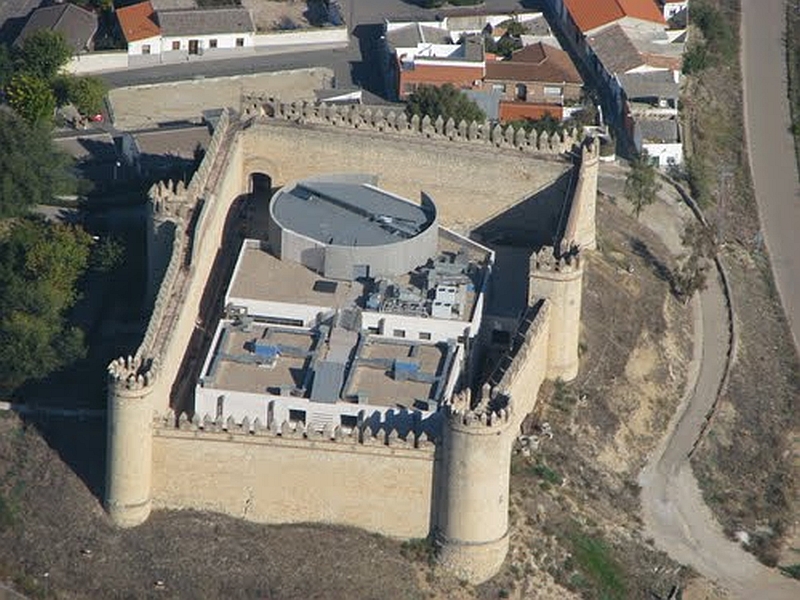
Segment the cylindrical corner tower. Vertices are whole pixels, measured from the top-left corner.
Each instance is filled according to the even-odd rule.
[[[533,303],[538,298],[546,298],[550,300],[551,308],[548,349],[547,378],[569,381],[577,377],[579,366],[578,348],[579,344],[583,270],[579,254],[574,254],[566,258],[554,258],[552,248],[546,247],[531,257],[530,268],[529,303]]]
[[[437,541],[439,545],[439,562],[459,578],[475,584],[485,581],[497,573],[505,559],[509,547],[508,522],[510,459],[512,438],[507,412],[477,414],[473,411],[457,412],[447,406],[443,426],[443,480],[440,485],[440,501],[437,513]]]
[[[594,139],[590,143],[586,143],[582,146],[581,161],[579,168],[578,180],[573,201],[576,217],[575,228],[571,242],[582,250],[593,250],[597,249],[596,234],[596,204],[599,168],[599,139]]]
[[[143,523],[149,516],[151,508],[152,433],[153,408],[150,394],[152,389],[148,375],[139,373],[140,361],[130,358],[126,359],[120,358],[109,366],[107,426],[107,451],[106,462],[105,507],[113,522],[120,527],[132,527]]]

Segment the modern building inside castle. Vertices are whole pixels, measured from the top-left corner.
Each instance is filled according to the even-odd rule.
[[[244,239],[224,300],[225,314],[218,324],[195,389],[194,412],[203,418],[255,422],[278,429],[285,427],[315,430],[338,427],[345,432],[371,422],[390,422],[402,430],[428,425],[433,434],[440,404],[468,382],[470,349],[480,329],[485,296],[495,256],[490,249],[439,226],[435,204],[425,196],[419,205],[375,187],[372,176],[338,175],[303,180],[284,187],[272,197],[269,208],[268,239]]]

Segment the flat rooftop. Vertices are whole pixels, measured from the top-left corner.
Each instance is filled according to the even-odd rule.
[[[360,282],[337,281],[326,287],[318,282],[327,281],[323,277],[300,264],[289,261],[282,261],[269,252],[265,246],[252,240],[246,240],[241,251],[238,268],[231,283],[227,296],[259,301],[270,301],[337,308],[341,308],[352,305],[364,292],[364,287]]]
[[[437,403],[442,397],[448,375],[454,365],[455,346],[386,339],[324,327],[312,331],[255,323],[245,329],[231,321],[221,321],[218,343],[212,348],[209,360],[201,380],[204,387],[216,390],[234,391],[266,395],[292,395],[312,400],[321,392],[334,391],[335,401],[389,407],[428,408],[428,402]],[[322,376],[325,360],[338,359],[343,341],[353,344],[345,350],[353,355],[350,361],[341,363],[341,378],[332,390],[317,390],[314,385],[329,386],[331,381]],[[255,344],[272,350],[260,355]],[[277,357],[269,360],[263,357],[277,349]]]
[[[326,244],[352,246],[367,246],[384,245],[414,237],[432,224],[435,215],[420,206],[387,193],[366,183],[322,182],[304,181],[281,191],[274,197],[271,209],[276,221],[283,227]]]
[[[366,296],[369,291],[362,281],[332,281],[300,264],[290,261],[282,261],[270,252],[267,243],[248,239],[244,243],[240,253],[238,267],[235,271],[225,299],[227,304],[233,297],[240,300],[278,302],[296,305],[316,306],[334,309],[341,309],[354,306],[365,307]],[[437,260],[447,261],[460,253],[465,260],[476,265],[485,265],[491,254],[481,247],[470,243],[445,230],[439,229]],[[465,290],[463,311],[458,320],[467,321],[471,319],[481,282],[476,279],[473,283],[473,289]],[[392,278],[392,282],[401,288],[413,288],[417,278],[413,272]]]

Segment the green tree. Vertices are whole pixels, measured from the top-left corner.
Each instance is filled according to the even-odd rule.
[[[110,237],[103,237],[99,242],[95,244],[91,257],[91,267],[94,271],[102,273],[110,273],[123,262],[125,254],[125,247],[121,241],[116,238]]]
[[[422,117],[426,115],[434,120],[441,116],[445,121],[452,117],[457,124],[463,119],[468,123],[472,121],[483,122],[486,116],[479,106],[462,92],[451,84],[440,86],[422,85],[408,98],[406,111],[409,116],[416,115]]]
[[[50,202],[56,195],[73,193],[75,188],[75,181],[70,171],[71,161],[69,157],[55,147],[47,130],[41,127],[31,127],[20,118],[9,111],[0,110],[0,218],[23,215],[32,205]]]
[[[69,325],[65,315],[78,299],[77,284],[89,265],[91,237],[80,228],[56,223],[48,223],[41,219],[26,218],[15,222],[0,244],[0,375],[0,392],[11,393],[27,381],[42,378],[52,372],[69,364],[84,354],[83,332]]]
[[[31,35],[24,40],[17,54],[17,69],[34,75],[48,82],[53,79],[60,69],[66,65],[72,55],[72,51],[61,33],[48,30],[40,30]]]
[[[56,106],[56,100],[49,84],[40,78],[30,73],[21,72],[13,76],[6,88],[6,95],[8,103],[28,124],[33,125],[51,123]]]
[[[0,89],[4,89],[11,79],[14,73],[14,65],[12,56],[6,45],[0,44]]]
[[[708,275],[718,251],[718,243],[713,231],[710,227],[700,222],[692,221],[686,225],[682,237],[683,246],[688,249],[688,253],[672,274],[673,291],[677,297],[686,303],[693,294],[706,288]]]
[[[625,182],[624,193],[625,197],[632,203],[633,209],[633,213],[638,219],[643,209],[654,202],[656,197],[657,192],[661,189],[661,184],[657,181],[656,169],[654,165],[647,160],[646,156],[638,155],[631,163],[631,169]]]
[[[108,90],[108,88],[104,81],[95,77],[68,77],[66,88],[67,98],[82,115],[93,115],[101,112],[103,108],[103,100]]]

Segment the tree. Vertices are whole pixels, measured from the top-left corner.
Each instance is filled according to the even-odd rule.
[[[28,126],[21,118],[6,110],[0,110],[0,218],[24,215],[32,205],[49,202],[55,195],[72,193],[75,188],[75,181],[70,171],[71,161],[69,157],[55,147],[46,128]]]
[[[12,57],[6,45],[0,44],[0,89],[4,89],[11,79],[14,73],[14,65]]]
[[[451,84],[440,86],[422,85],[408,98],[406,111],[409,116],[416,115],[422,117],[426,115],[434,120],[441,116],[446,121],[452,117],[457,124],[462,119],[468,123],[472,121],[481,122],[485,121],[486,115],[475,102]]]
[[[707,283],[707,277],[712,263],[718,252],[718,245],[716,237],[711,228],[700,222],[693,221],[687,224],[682,235],[682,244],[690,251],[682,262],[672,273],[673,288],[675,295],[685,303],[695,292],[705,290]]]
[[[646,156],[638,155],[631,163],[631,170],[626,180],[624,190],[624,195],[633,204],[633,212],[637,219],[638,219],[643,209],[653,203],[655,200],[657,192],[661,189],[661,185],[657,180],[655,166],[646,159]]]
[[[83,332],[67,323],[66,314],[78,298],[77,285],[88,266],[92,238],[78,227],[55,223],[48,223],[41,219],[26,218],[16,221],[0,244],[0,375],[0,393],[11,393],[28,380],[43,378],[50,373],[69,364],[84,354]]]
[[[102,112],[103,106],[103,100],[108,90],[107,86],[103,80],[95,77],[67,77],[66,94],[68,99],[82,115],[94,115]]]
[[[46,81],[51,81],[62,67],[66,65],[73,54],[62,33],[49,30],[40,30],[31,35],[24,40],[17,54],[17,69],[34,75]]]
[[[30,73],[22,72],[13,76],[6,88],[6,95],[8,103],[17,113],[23,119],[31,125],[51,123],[56,106],[56,100],[49,84],[44,80]]]

